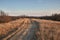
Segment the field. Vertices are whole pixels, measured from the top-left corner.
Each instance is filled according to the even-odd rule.
[[[36,19],[35,20],[39,22],[39,31],[37,33],[38,40],[60,40],[60,22],[56,21],[46,20],[37,19],[39,20]]]
[[[8,40],[6,39],[11,40],[20,40],[18,39],[23,40],[60,40],[60,22],[56,21],[46,20],[41,19],[29,18],[19,18],[21,19],[16,19],[18,20],[7,22],[9,23],[0,24],[0,40]],[[28,39],[28,37],[29,37],[29,38]]]
[[[8,22],[9,23],[0,24],[0,39],[3,38],[16,30],[17,30],[20,25],[21,25],[24,20],[23,19],[19,19],[19,20]],[[20,22],[20,20],[21,20],[21,21]]]

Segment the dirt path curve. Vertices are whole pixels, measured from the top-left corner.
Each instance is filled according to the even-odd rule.
[[[22,39],[25,40],[37,40],[36,33],[38,31],[39,25],[37,24],[40,24],[36,21],[31,20],[31,23],[30,28],[27,35]]]
[[[22,30],[21,30],[12,37],[9,39],[7,40],[37,40],[36,33],[38,31],[39,25],[37,24],[40,24],[36,21],[34,21],[30,19],[25,21],[28,21],[26,22],[25,22],[23,26],[21,27],[23,27]]]

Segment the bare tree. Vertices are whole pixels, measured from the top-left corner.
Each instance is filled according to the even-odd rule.
[[[8,16],[4,11],[0,11],[0,16]]]

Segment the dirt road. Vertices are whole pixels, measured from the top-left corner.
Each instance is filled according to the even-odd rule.
[[[23,24],[19,30],[19,32],[18,32],[13,36],[12,37],[7,39],[8,40],[37,40],[36,34],[35,33],[37,32],[38,26],[39,28],[38,22],[31,20],[26,20]]]

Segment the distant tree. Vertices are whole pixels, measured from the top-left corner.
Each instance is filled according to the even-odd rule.
[[[4,11],[0,11],[0,16],[8,16]]]
[[[58,14],[59,13],[55,13],[50,16],[43,16],[39,18],[44,19],[51,20],[60,21],[60,13]]]

